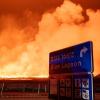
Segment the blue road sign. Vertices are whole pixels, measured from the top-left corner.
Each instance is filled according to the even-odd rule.
[[[89,73],[83,73],[85,74],[81,73],[76,73],[78,74],[72,74],[74,75],[70,74],[62,75],[62,78],[59,78],[59,75],[58,78],[53,78],[53,76],[50,80],[50,89],[49,94],[51,98],[55,98],[55,100],[94,100],[93,87],[93,74]]]
[[[91,41],[87,41],[89,42],[81,43],[81,44],[66,48],[56,51],[50,53],[49,58],[49,73],[50,77],[49,88],[49,96],[52,97],[54,96],[56,99],[57,100],[89,100],[93,100],[93,77],[92,72],[94,71],[93,64],[93,43]],[[56,87],[53,91],[53,87],[56,86]],[[57,81],[54,81],[55,80]]]
[[[84,72],[93,72],[94,68],[93,67],[93,43],[91,41],[87,41],[89,42],[82,43],[78,45],[73,46],[68,48],[66,48],[56,51],[50,53],[49,60],[49,66],[50,70],[49,73],[52,74],[67,73],[77,73],[81,72],[79,73]]]
[[[93,96],[93,75],[91,74],[80,74],[78,75],[73,75],[73,86],[74,84],[73,89],[73,100],[93,100],[94,99]]]

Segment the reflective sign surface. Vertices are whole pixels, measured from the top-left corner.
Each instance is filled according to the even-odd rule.
[[[56,51],[50,53],[49,60],[50,73],[70,73],[85,72],[93,72],[93,46],[92,42],[88,41],[90,42],[87,42],[77,45],[67,48]]]

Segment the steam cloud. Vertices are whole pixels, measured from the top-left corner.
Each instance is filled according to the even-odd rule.
[[[52,13],[48,12],[45,12],[42,16],[42,18],[40,22],[38,19],[37,15],[33,15],[35,14],[31,11],[25,11],[22,18],[19,18],[13,15],[9,15],[5,16],[5,15],[0,16],[0,22],[2,23],[0,29],[1,29],[0,34],[0,76],[4,76],[8,77],[13,76],[30,77],[35,76],[48,76],[49,66],[48,65],[49,52],[63,48],[78,44],[85,41],[92,40],[94,44],[94,74],[96,75],[100,73],[100,69],[99,67],[100,63],[100,59],[99,55],[100,55],[99,40],[100,34],[99,36],[100,30],[100,9],[95,12],[93,10],[89,9],[85,12],[89,18],[89,20],[85,22],[85,18],[82,14],[83,8],[79,5],[77,5],[73,3],[69,0],[65,0],[63,4],[59,7],[56,8]]]

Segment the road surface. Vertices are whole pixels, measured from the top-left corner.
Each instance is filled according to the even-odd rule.
[[[49,97],[45,96],[43,98],[42,96],[40,97],[36,96],[38,97],[23,97],[25,96],[21,97],[11,97],[9,96],[7,97],[3,96],[5,97],[0,97],[0,100],[52,100],[47,98]],[[96,93],[95,96],[94,100],[100,100],[100,93]]]
[[[4,98],[0,98],[0,100],[49,100],[48,97],[40,97],[42,98],[38,97],[33,97],[35,98],[29,97],[2,97]]]

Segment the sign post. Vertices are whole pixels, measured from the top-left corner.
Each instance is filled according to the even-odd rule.
[[[91,41],[87,41],[89,42],[82,43],[78,45],[73,46],[68,48],[66,48],[56,51],[50,53],[49,58],[49,74],[50,78],[49,85],[51,90],[50,89],[49,96],[51,97],[55,96],[55,98],[67,99],[72,100],[93,100],[93,76],[92,74],[94,70],[93,65],[93,43]],[[52,89],[54,82],[56,85],[57,83],[55,90]],[[51,93],[51,91],[57,91],[55,93]],[[51,80],[56,80],[56,83],[53,81]]]

